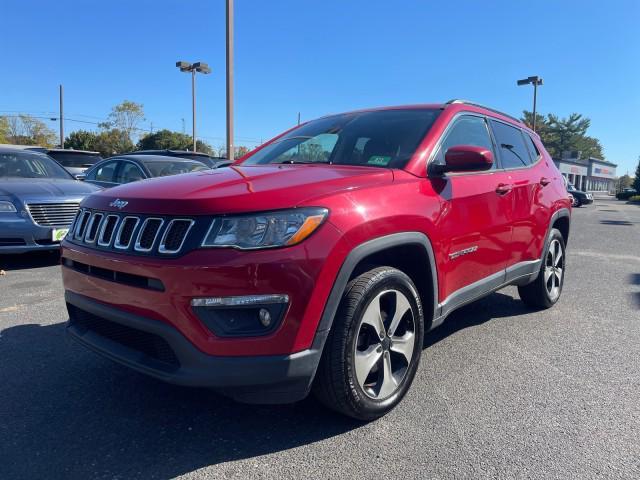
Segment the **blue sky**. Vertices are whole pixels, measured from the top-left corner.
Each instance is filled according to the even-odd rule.
[[[575,111],[592,118],[590,134],[601,139],[607,159],[619,164],[619,174],[634,170],[640,151],[640,34],[640,1],[521,1],[333,0],[236,0],[236,144],[256,145],[295,123],[298,110],[304,119],[367,106],[444,101],[454,97],[472,99],[516,115],[531,105],[531,87],[515,87],[515,79],[537,74],[546,82],[539,92],[539,111],[566,115]],[[187,132],[191,131],[190,79],[173,66],[177,60],[209,62],[214,73],[198,79],[199,134],[216,147],[223,144],[225,132],[224,34],[224,0],[86,1],[4,0],[2,8],[2,61],[0,65],[0,115],[19,111],[46,116],[57,113],[57,84],[65,84],[65,117],[92,122],[104,119],[113,105],[127,99],[144,104],[147,127],[181,130],[183,117]],[[93,125],[67,121],[67,131]]]

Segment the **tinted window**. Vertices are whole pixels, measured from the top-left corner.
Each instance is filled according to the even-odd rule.
[[[57,152],[49,152],[49,155],[62,165],[66,167],[85,168],[89,167],[103,159],[97,155],[77,153]]]
[[[116,168],[119,162],[115,161],[107,162],[99,166],[90,173],[87,177],[89,179],[99,181],[115,183],[115,178]]]
[[[521,130],[503,123],[491,120],[491,123],[500,155],[503,168],[514,168],[526,166],[530,164],[531,160],[529,152],[524,142],[524,138]]]
[[[540,153],[535,143],[532,139],[530,135],[525,133],[524,136],[532,158],[534,162],[537,160],[540,155]]]
[[[246,165],[276,163],[325,163],[393,168],[402,168],[408,161],[439,114],[441,110],[419,109],[399,109],[349,113],[319,119],[299,127],[255,153],[242,163]]]
[[[123,162],[117,179],[117,183],[128,183],[144,179],[145,177],[142,171],[136,164],[128,162]]]
[[[153,177],[157,177],[173,175],[192,172],[195,171],[207,170],[210,168],[200,162],[190,161],[149,161],[143,160],[143,162]]]
[[[445,137],[441,144],[433,162],[437,164],[444,164],[444,157],[447,149],[454,146],[467,145],[483,147],[493,152],[493,146],[485,119],[481,117],[473,116],[465,116],[459,117],[445,135]],[[496,163],[494,162],[492,169],[496,169]]]
[[[0,153],[0,177],[42,178],[49,178],[68,179],[72,178],[59,164],[44,154],[30,153],[23,151],[17,151],[8,153]]]

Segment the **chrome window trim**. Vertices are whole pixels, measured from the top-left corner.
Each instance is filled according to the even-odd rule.
[[[104,217],[101,225],[100,230],[97,236],[97,245],[105,247],[109,247],[114,238],[114,232],[116,232],[120,218],[120,216],[115,214],[109,214]],[[110,218],[116,218],[116,222],[114,226],[114,230],[113,230],[108,242],[104,242],[104,234]]]
[[[115,236],[113,247],[118,250],[125,250],[129,248],[134,239],[137,227],[140,223],[140,218],[136,216],[125,216],[120,223]],[[121,234],[127,219],[134,219],[135,221],[131,237],[125,247],[120,241]]]
[[[157,239],[164,224],[164,219],[156,217],[150,217],[145,219],[140,228],[138,232],[134,246],[134,250],[140,252],[148,252],[152,251]],[[153,220],[157,220],[161,222],[151,244],[151,247],[147,249],[141,248],[140,243],[140,239],[143,232],[148,222]]]
[[[96,243],[97,238],[99,234],[100,228],[100,224],[104,219],[106,215],[102,212],[93,212],[88,222],[85,234],[83,239],[84,243],[91,244]],[[97,216],[101,216],[98,226],[96,230],[96,236],[92,239],[88,238],[94,223]]]
[[[159,244],[158,252],[162,254],[174,254],[179,252],[182,248],[191,229],[195,223],[194,219],[182,218],[171,219],[167,225],[164,231]],[[189,222],[189,225],[186,231],[178,248],[174,250],[170,250],[165,248],[164,246],[167,235],[173,223],[178,221],[182,221]]]

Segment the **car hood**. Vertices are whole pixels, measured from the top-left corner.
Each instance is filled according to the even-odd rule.
[[[51,201],[70,199],[81,199],[89,194],[101,190],[97,187],[80,181],[68,179],[40,179],[26,178],[2,177],[0,180],[0,198],[4,197],[16,201],[34,200]]]
[[[164,215],[200,215],[273,210],[294,207],[306,201],[348,190],[361,188],[393,181],[392,170],[372,167],[358,167],[327,165],[266,165],[262,166],[235,166],[180,175],[150,179],[119,186],[93,195],[85,200],[84,207],[108,210],[118,210],[112,205],[117,198],[128,203],[116,202],[124,211],[134,213],[152,213]]]

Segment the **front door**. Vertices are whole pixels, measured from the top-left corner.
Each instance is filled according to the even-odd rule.
[[[439,266],[441,272],[440,297],[444,312],[470,300],[503,283],[505,267],[510,255],[511,227],[511,186],[508,176],[495,162],[490,170],[480,172],[458,173],[448,173],[442,177],[440,191],[442,207],[437,227],[441,233],[443,257]],[[466,114],[454,119],[441,140],[433,161],[443,163],[446,149],[458,145],[469,145],[480,146],[496,152],[485,116]]]

